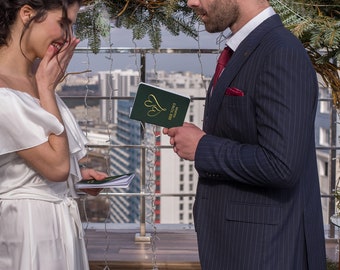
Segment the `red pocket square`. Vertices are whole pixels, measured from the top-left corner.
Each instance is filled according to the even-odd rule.
[[[227,88],[225,92],[225,95],[232,96],[244,96],[244,92],[241,90],[234,87],[229,87],[231,88]]]

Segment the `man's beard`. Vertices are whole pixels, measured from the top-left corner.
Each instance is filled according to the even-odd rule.
[[[205,22],[205,27],[207,32],[212,33],[222,32],[233,25],[239,16],[239,10],[237,5],[233,3],[229,3],[228,6],[224,6],[224,8],[216,5],[211,7],[210,10],[215,10],[215,13],[213,17],[208,17],[212,20],[208,20]]]

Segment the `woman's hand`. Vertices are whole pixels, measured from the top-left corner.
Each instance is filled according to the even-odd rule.
[[[54,90],[64,76],[65,72],[70,61],[73,55],[75,48],[79,44],[80,40],[74,37],[70,41],[65,43],[62,48],[58,52],[57,48],[52,45],[49,46],[44,56],[40,62],[35,74],[38,90],[40,95],[48,90],[54,92]]]
[[[99,180],[99,181],[104,179],[109,176],[106,173],[94,170],[95,169],[87,168],[82,168],[81,170],[82,178],[87,180],[88,179],[92,179]],[[100,192],[102,189],[97,188],[93,188],[91,189],[80,189],[83,191],[88,194],[93,196],[97,196]]]

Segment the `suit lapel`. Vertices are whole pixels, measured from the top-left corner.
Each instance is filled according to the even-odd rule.
[[[210,98],[209,96],[211,84],[210,85],[206,102],[204,130],[209,133],[212,133],[214,129],[218,113],[225,94],[225,90],[229,87],[231,83],[237,75],[242,67],[246,62],[252,53],[260,43],[264,35],[272,29],[279,26],[283,26],[278,15],[274,15],[266,20],[250,33],[244,41],[242,42],[234,53],[225,69],[222,73],[215,87],[213,95]]]

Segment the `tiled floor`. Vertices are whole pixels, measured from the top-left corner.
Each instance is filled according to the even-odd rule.
[[[174,226],[162,226],[154,231],[154,229],[147,229],[147,236],[151,236],[154,241],[148,242],[136,242],[134,237],[139,236],[139,228],[125,228],[122,224],[123,228],[89,229],[86,230],[86,240],[91,270],[105,269],[105,265],[109,269],[134,269],[138,270],[145,269],[157,269],[196,270],[200,269],[198,257],[196,237],[194,230],[185,226],[178,225]]]
[[[150,242],[139,242],[135,241],[135,237],[139,235],[140,229],[138,224],[124,224],[106,225],[102,224],[101,226],[95,226],[89,225],[86,229],[86,240],[91,270],[112,270],[116,269],[123,270],[140,270],[144,269],[163,270],[173,269],[180,270],[200,270],[197,248],[196,235],[193,227],[178,224],[174,225],[158,225],[155,231],[152,227],[147,227],[147,236],[153,236],[154,241]],[[326,239],[326,247],[327,257],[333,261],[338,261],[339,256],[338,249],[338,241],[333,239]]]

